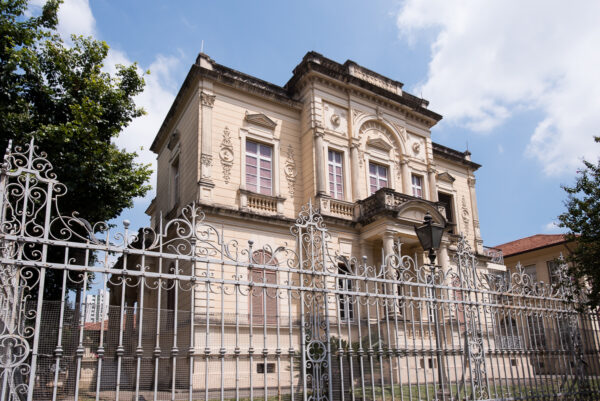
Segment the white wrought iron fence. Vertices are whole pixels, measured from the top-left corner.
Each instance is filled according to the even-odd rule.
[[[76,215],[62,216],[58,207],[65,188],[55,177],[45,155],[32,144],[6,153],[0,177],[0,364],[1,400],[244,400],[285,401],[382,400],[600,399],[597,310],[578,311],[565,288],[534,284],[521,270],[508,279],[487,273],[478,263],[464,238],[455,245],[453,266],[445,271],[436,266],[419,266],[396,245],[394,254],[382,255],[382,263],[374,265],[364,258],[345,258],[329,250],[329,234],[320,215],[308,204],[291,228],[289,244],[256,247],[254,243],[225,237],[223,230],[207,223],[202,210],[193,204],[183,208],[178,218],[158,221],[157,226],[130,233],[128,224],[116,229],[103,223],[93,225]],[[89,319],[87,295],[101,293],[110,298],[106,317]]]

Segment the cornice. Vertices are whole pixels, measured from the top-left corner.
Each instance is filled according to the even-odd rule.
[[[434,142],[432,144],[433,152],[434,156],[442,158],[471,168],[474,171],[480,168],[481,165],[466,159],[466,152],[462,152],[455,150]]]
[[[358,68],[391,85],[395,85],[401,89],[402,84],[373,72],[349,60],[343,65],[326,58],[318,53],[314,52],[309,52],[304,57],[302,61],[294,70],[294,76],[283,86],[291,93],[297,92],[297,86],[305,76],[312,72],[317,72],[338,81],[348,84],[375,94],[406,107],[410,110],[436,122],[442,119],[442,116],[426,108],[429,102],[403,91],[401,94],[396,93],[351,74],[351,68]]]

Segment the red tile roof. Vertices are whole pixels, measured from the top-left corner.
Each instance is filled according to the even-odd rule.
[[[505,257],[524,252],[562,243],[566,241],[564,234],[556,234],[552,235],[546,234],[537,234],[532,236],[520,239],[496,246],[493,248],[499,249],[503,252],[503,256]]]
[[[102,322],[85,322],[84,325],[84,330],[100,331],[102,326],[101,327]],[[104,330],[107,330],[109,321],[105,319],[104,323],[104,327],[103,325]]]

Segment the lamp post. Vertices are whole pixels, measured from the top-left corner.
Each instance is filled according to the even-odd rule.
[[[445,227],[437,224],[433,224],[433,217],[427,212],[424,217],[424,222],[422,226],[414,227],[416,234],[423,249],[428,252],[428,256],[430,263],[432,280],[433,296],[434,314],[433,314],[436,333],[436,353],[438,376],[439,386],[438,391],[438,398],[443,400],[447,399],[448,394],[444,393],[444,382],[447,381],[444,374],[444,368],[442,364],[443,360],[441,355],[442,349],[440,338],[440,330],[438,314],[438,308],[436,284],[436,279],[435,279],[437,267],[435,264],[436,255],[435,250],[439,249],[443,232]]]

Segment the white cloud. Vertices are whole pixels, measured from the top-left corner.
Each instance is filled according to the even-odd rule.
[[[564,231],[564,229],[558,226],[557,222],[553,221],[550,222],[543,226],[543,231],[546,233],[559,233]]]
[[[156,182],[156,157],[149,149],[154,138],[175,97],[177,88],[171,73],[178,67],[183,55],[179,53],[175,56],[166,56],[158,54],[149,66],[140,66],[139,73],[149,69],[151,74],[144,76],[146,84],[143,92],[135,98],[136,105],[144,108],[147,114],[134,120],[119,136],[115,141],[118,146],[138,153],[137,161],[144,164],[151,163],[154,173],[149,182],[154,186]],[[59,9],[59,22],[58,31],[63,39],[69,42],[70,34],[91,35],[98,39],[101,35],[96,31],[96,23],[88,0],[65,0]],[[116,64],[130,65],[134,62],[122,51],[111,48],[105,61],[104,70],[112,74],[117,71]],[[148,203],[155,194],[154,189],[143,199],[136,199],[135,203],[142,202]],[[40,8],[46,0],[35,0],[32,6]]]
[[[600,124],[600,80],[596,79],[600,66],[600,54],[597,50],[600,39],[600,2],[570,2],[539,0],[525,2],[519,1],[436,0],[432,1],[406,0],[398,16],[397,22],[402,36],[413,42],[420,32],[435,30],[427,79],[414,91],[431,100],[432,109],[441,112],[448,122],[464,126],[475,131],[485,132],[499,126],[518,112],[533,110],[541,111],[542,117],[531,136],[525,153],[541,162],[545,174],[554,175],[574,171],[583,157],[594,161],[599,153],[598,147],[593,145],[592,135],[597,135]]]
[[[154,186],[156,182],[156,155],[150,151],[151,144],[175,97],[175,91],[173,83],[173,78],[170,72],[175,69],[181,61],[181,56],[168,56],[158,55],[149,67],[150,74],[145,76],[146,85],[144,91],[135,98],[136,105],[143,107],[147,114],[134,120],[119,136],[115,141],[118,146],[138,153],[137,161],[143,163],[151,163],[154,173],[149,182]],[[107,67],[110,66],[109,70],[112,74],[116,64],[128,65],[132,63],[125,54],[116,50],[110,50],[106,63]],[[142,201],[146,202],[155,196],[154,188]]]
[[[89,4],[89,0],[65,0],[59,7],[58,17],[59,21],[57,30],[60,35],[65,41],[69,42],[71,34],[87,36],[96,36],[96,23]],[[38,14],[47,0],[30,0],[29,7],[27,15]]]

